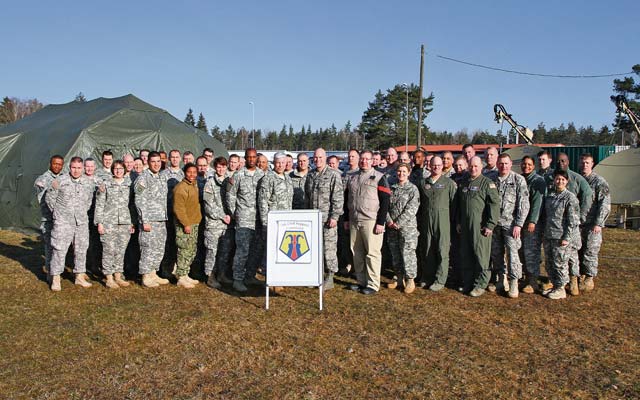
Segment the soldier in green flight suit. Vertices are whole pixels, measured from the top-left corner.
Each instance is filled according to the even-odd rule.
[[[461,182],[457,195],[457,229],[460,234],[460,261],[463,279],[463,290],[473,297],[479,297],[484,293],[490,278],[489,262],[491,253],[492,233],[499,219],[501,200],[495,183],[482,175],[482,162],[479,157],[473,156],[470,161],[469,168],[469,178]]]

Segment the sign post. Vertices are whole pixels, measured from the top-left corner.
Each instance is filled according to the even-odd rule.
[[[320,210],[288,210],[284,211],[270,211],[268,215],[267,240],[266,304],[266,309],[269,310],[269,286],[317,286],[319,290],[319,309],[323,310],[323,249],[321,215]]]

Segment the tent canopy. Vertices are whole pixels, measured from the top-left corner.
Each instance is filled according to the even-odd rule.
[[[136,154],[142,149],[169,151],[173,149],[200,154],[205,147],[213,148],[216,156],[229,156],[221,143],[197,129],[180,121],[166,111],[149,104],[130,94],[116,98],[99,98],[86,102],[71,102],[66,104],[50,105],[12,124],[0,127],[0,228],[35,229],[39,227],[40,212],[34,194],[33,184],[36,178],[47,170],[50,157],[55,154],[63,155],[66,165],[72,156],[100,158],[102,151],[112,150],[115,159],[121,158],[125,153]]]
[[[605,178],[609,185],[612,204],[632,204],[640,201],[640,185],[637,184],[640,182],[640,148],[632,148],[607,157],[603,160],[595,167],[594,171],[598,174]]]

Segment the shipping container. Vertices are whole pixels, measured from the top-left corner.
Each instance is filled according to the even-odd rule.
[[[545,150],[549,151],[552,156],[554,165],[555,165],[559,153],[565,153],[569,157],[570,169],[579,173],[580,159],[582,155],[587,153],[592,155],[595,165],[607,157],[616,153],[616,146],[609,145],[605,146],[575,146],[553,147],[540,146]]]

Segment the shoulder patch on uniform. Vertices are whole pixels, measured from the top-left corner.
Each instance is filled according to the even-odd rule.
[[[54,189],[58,189],[60,184],[58,179],[55,179],[52,184],[51,187]]]
[[[489,188],[493,189],[497,189],[496,185],[494,184],[496,183],[490,183],[489,186]]]

